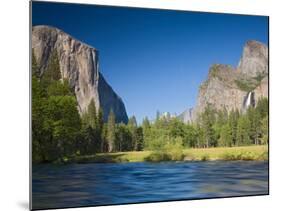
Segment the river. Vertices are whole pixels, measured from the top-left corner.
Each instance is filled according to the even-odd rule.
[[[247,195],[259,195],[268,194],[268,162],[256,161],[211,161],[209,162],[173,162],[151,163],[144,162],[136,163],[88,164],[74,164],[64,165],[42,164],[33,166],[32,177],[32,205],[33,209],[40,209],[66,207],[89,206],[112,204],[122,204],[138,202],[147,202],[205,198],[224,197]]]

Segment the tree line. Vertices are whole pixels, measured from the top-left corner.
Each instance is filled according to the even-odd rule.
[[[198,148],[219,147],[227,147],[240,146],[253,145],[268,144],[268,98],[261,98],[255,107],[251,106],[246,111],[242,113],[237,110],[233,110],[228,113],[226,109],[218,110],[214,109],[211,105],[207,105],[203,113],[200,114],[196,122],[185,124],[177,118],[167,115],[160,117],[156,114],[156,120],[152,123],[146,117],[143,122],[142,126],[144,133],[144,149],[149,150],[161,149],[167,144],[174,144],[179,143],[184,147]]]
[[[89,155],[105,152],[133,151],[150,150],[172,150],[173,146],[199,148],[242,146],[256,144],[268,144],[268,102],[267,98],[260,99],[255,107],[249,107],[244,114],[236,110],[229,112],[225,109],[220,110],[216,110],[210,105],[207,106],[204,112],[199,115],[198,120],[194,123],[185,124],[177,118],[168,115],[162,116],[157,112],[155,120],[151,121],[146,117],[140,125],[137,124],[136,118],[132,116],[127,124],[115,122],[115,113],[111,110],[106,122],[104,120],[102,108],[97,109],[94,100],[91,101],[86,112],[81,115],[79,114],[77,101],[73,90],[70,86],[68,80],[62,78],[60,71],[58,56],[55,50],[51,55],[46,70],[40,73],[35,57],[32,52],[32,156],[33,162],[48,162],[61,161],[67,159],[72,156]]]

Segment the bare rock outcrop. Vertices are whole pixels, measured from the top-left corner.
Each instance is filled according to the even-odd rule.
[[[263,44],[259,42],[251,40],[247,42],[243,50],[242,58],[241,59],[239,63],[237,68],[238,72],[240,72],[246,74],[247,76],[254,77],[260,74],[267,74],[268,72],[268,47]]]

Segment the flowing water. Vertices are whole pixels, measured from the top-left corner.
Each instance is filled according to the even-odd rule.
[[[33,209],[55,208],[62,207],[70,207],[113,204],[123,204],[130,203],[190,199],[252,195],[268,194],[268,162],[254,161],[212,161],[208,162],[192,162],[134,163],[104,164],[76,164],[62,165],[42,164],[33,166],[32,195],[33,205]]]

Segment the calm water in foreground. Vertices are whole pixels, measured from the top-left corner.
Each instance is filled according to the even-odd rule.
[[[268,162],[244,161],[213,161],[209,162],[181,162],[175,163],[171,162],[155,163],[133,163],[111,164],[87,164],[53,165],[45,164],[33,166],[33,209],[85,206],[95,205],[116,204],[184,199],[205,198],[246,195],[263,194],[268,194]]]

